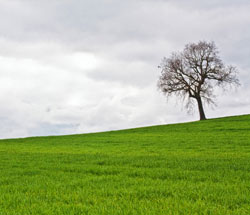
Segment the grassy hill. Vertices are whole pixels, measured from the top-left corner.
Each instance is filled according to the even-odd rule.
[[[50,137],[41,137],[7,140],[0,140],[0,215],[21,215],[42,214],[46,215],[55,214],[93,214],[104,215],[137,214],[146,215],[150,214],[159,215],[217,214],[226,215],[250,215],[250,115],[244,116],[230,117],[190,123],[158,126],[91,134]]]

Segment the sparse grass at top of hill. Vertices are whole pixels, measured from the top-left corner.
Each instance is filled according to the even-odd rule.
[[[20,139],[0,140],[0,215],[53,214],[155,214],[197,214],[246,215],[250,214],[250,115],[245,115],[188,123],[157,126],[90,134],[48,137],[37,137]]]

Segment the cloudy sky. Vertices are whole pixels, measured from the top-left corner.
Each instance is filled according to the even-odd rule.
[[[217,107],[213,108],[206,107],[206,113],[209,118],[250,113],[250,0],[212,0],[208,1],[194,0],[128,0],[124,1],[112,0],[0,0],[0,138],[10,138],[31,136],[52,135],[93,132],[161,124],[191,121],[200,119],[196,111],[190,116],[174,97],[167,101],[165,97],[158,91],[156,85],[160,72],[157,67],[160,63],[162,58],[174,51],[182,50],[185,44],[202,40],[215,41],[220,51],[220,55],[225,63],[237,66],[241,83],[241,87],[236,91],[225,92],[217,91]]]

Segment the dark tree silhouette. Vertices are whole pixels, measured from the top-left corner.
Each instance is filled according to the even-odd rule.
[[[182,52],[178,53],[174,53],[168,58],[163,58],[162,62],[159,68],[161,68],[161,74],[158,83],[158,87],[166,96],[173,95],[178,96],[187,101],[186,107],[188,111],[192,110],[195,99],[197,103],[200,116],[200,120],[205,120],[206,118],[203,106],[203,103],[214,104],[214,99],[215,97],[214,92],[215,86],[219,86],[225,88],[226,85],[239,85],[236,68],[232,66],[225,66],[224,64],[218,55],[218,51],[214,42],[199,41],[201,42],[187,44]]]

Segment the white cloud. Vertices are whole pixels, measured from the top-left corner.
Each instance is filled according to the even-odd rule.
[[[207,117],[214,117],[247,113],[250,107],[249,94],[250,90],[249,63],[249,41],[250,31],[247,27],[250,23],[250,4],[246,1],[213,1],[205,2],[193,0],[188,2],[182,0],[174,1],[157,1],[147,0],[118,2],[113,0],[101,1],[90,0],[82,1],[78,0],[66,1],[49,0],[39,1],[24,0],[0,1],[0,138],[89,132],[185,121],[198,119],[197,115],[187,115],[180,105],[176,104],[175,98],[170,99],[168,103],[156,88],[156,83],[160,72],[157,67],[162,57],[167,56],[173,51],[181,50],[186,43],[201,40],[214,40],[220,49],[222,58],[225,62],[236,65],[239,71],[239,75],[242,85],[236,92],[224,93],[218,92],[218,107],[213,110],[206,108]]]

